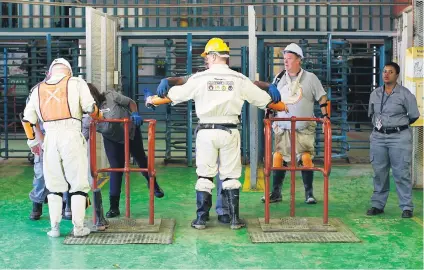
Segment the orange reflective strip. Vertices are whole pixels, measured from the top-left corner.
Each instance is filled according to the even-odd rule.
[[[68,119],[72,117],[70,111],[68,100],[68,82],[71,77],[64,77],[61,81],[56,84],[51,85],[44,82],[39,85],[39,103],[41,115],[44,121],[54,121],[59,120]]]

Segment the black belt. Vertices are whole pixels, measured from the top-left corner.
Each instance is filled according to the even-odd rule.
[[[230,133],[230,134],[232,133],[230,129],[237,129],[238,127],[238,125],[236,124],[205,124],[201,123],[203,124],[198,124],[197,128],[196,126],[195,135],[199,130],[206,129],[218,129],[226,131]]]
[[[394,127],[386,128],[383,127],[379,129],[378,130],[375,126],[374,129],[375,131],[386,134],[390,134],[399,132],[409,128],[409,125],[402,125],[404,126]]]

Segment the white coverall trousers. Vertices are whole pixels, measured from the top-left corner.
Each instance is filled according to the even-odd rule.
[[[242,167],[241,164],[240,135],[238,129],[231,129],[231,133],[225,130],[215,129],[202,129],[198,131],[196,139],[196,164],[197,168],[196,172],[199,177],[195,189],[198,191],[205,191],[211,194],[211,191],[215,186],[212,181],[201,177],[215,177],[218,172],[218,154],[219,156],[219,178],[224,181],[222,185],[223,190],[239,189],[241,186],[240,180]]]
[[[72,194],[71,206],[72,214],[72,220],[74,227],[74,235],[78,236],[79,233],[83,234],[83,229],[86,205],[86,194],[90,189],[87,172],[88,168],[87,148],[85,139],[81,132],[81,125],[78,120],[72,119],[68,119],[44,124],[46,132],[44,142],[44,162],[43,167],[46,185],[47,189],[52,193],[62,193],[68,191],[68,182],[70,186],[69,192]],[[55,194],[48,195],[49,205],[49,210],[52,228],[56,227],[60,223],[62,215],[62,198]]]

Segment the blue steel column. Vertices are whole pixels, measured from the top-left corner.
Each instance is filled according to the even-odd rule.
[[[321,11],[320,13],[321,9],[321,6],[317,5],[316,5],[315,9],[316,15],[315,31],[321,31],[320,19],[321,15],[320,17]],[[316,2],[320,2],[322,0],[316,0]]]
[[[269,49],[267,56],[269,65],[269,73],[267,78],[264,79],[267,79],[269,78],[269,81],[273,80],[274,76],[274,46],[270,46]]]
[[[23,15],[23,9],[22,4],[18,4],[18,16],[24,16]],[[18,20],[18,28],[22,28],[23,27],[22,23],[23,19],[24,18],[20,17]]]
[[[187,164],[190,168],[192,165],[192,152],[193,148],[192,143],[192,107],[193,103],[191,99],[187,104],[187,137],[186,135],[187,141],[187,149],[186,153],[187,159]],[[187,37],[187,74],[191,74],[192,72],[192,34],[188,32]]]
[[[393,39],[389,38],[385,38],[384,40],[384,44],[385,48],[384,47],[385,53],[385,63],[389,62],[393,60]]]
[[[138,91],[138,86],[137,82],[138,78],[138,64],[137,51],[137,47],[133,45],[131,48],[131,88],[129,92],[130,93],[133,100],[136,100],[136,94]]]
[[[121,55],[122,59],[121,64],[122,75],[121,73],[122,79],[121,81],[122,85],[123,93],[127,96],[129,96],[130,92],[130,87],[131,67],[131,58],[129,44],[128,39],[122,39],[122,44],[121,51],[122,49]]]
[[[332,75],[331,68],[331,63],[332,45],[332,36],[330,32],[327,36],[327,72],[326,76],[327,80],[327,97],[331,102],[331,73]]]
[[[33,5],[30,4],[29,7],[29,28],[33,28]]]
[[[278,11],[278,7],[279,6],[275,5],[273,7],[273,16],[274,14],[273,23],[273,31],[277,31],[277,19]],[[278,2],[276,1],[278,0],[273,0],[274,3]]]
[[[12,21],[12,17],[11,17],[13,14],[12,3],[8,3],[8,16],[9,16],[8,20],[8,24],[9,28],[13,28]]]
[[[80,72],[78,60],[78,56],[81,52],[79,51],[79,47],[77,43],[76,46],[77,47],[71,48],[72,60],[72,67],[74,76],[80,74]]]
[[[264,80],[262,81],[269,81],[269,69],[270,65],[269,60],[269,56],[270,46],[266,46],[264,49]]]
[[[331,93],[332,87],[331,89],[332,79],[331,77],[332,73],[331,67],[332,53],[332,36],[330,32],[327,36],[327,60],[326,58],[327,64],[326,62],[327,68],[326,78],[327,84],[327,97],[330,102],[331,102]],[[318,155],[319,153],[319,149],[317,146],[316,154]],[[317,145],[319,144],[317,143],[316,143]]]
[[[383,84],[383,72],[386,61],[385,49],[385,45],[381,45],[379,49],[379,56],[380,54],[379,61],[379,70],[380,74],[379,79],[379,86],[382,86]]]
[[[125,15],[124,22],[124,27],[128,27],[128,7],[125,7],[124,10],[124,17]],[[128,5],[128,0],[125,0],[124,3],[126,5]],[[136,9],[135,7],[134,10]]]
[[[55,6],[50,6],[50,14],[51,16],[55,16]],[[51,28],[55,28],[55,26],[54,22],[55,18],[50,18],[50,26]],[[43,8],[43,6],[40,6],[40,8]],[[62,24],[60,27],[64,27]]]
[[[331,5],[327,5],[327,15],[326,13],[327,19],[327,31],[331,31],[332,30],[331,27]]]
[[[171,112],[172,112],[170,103],[166,106],[165,123],[166,123],[165,130],[165,162],[171,159],[171,132],[172,134],[171,125]],[[172,63],[171,54],[172,54],[171,49],[172,44],[173,46],[173,41],[171,40],[165,40],[166,52],[166,77],[170,77],[172,75],[171,70]]]
[[[51,34],[47,34],[46,38],[47,44],[47,67],[49,67],[52,61],[52,49],[51,38]]]
[[[363,30],[363,15],[362,17],[363,11],[363,7],[360,5],[359,4],[358,13],[359,25],[359,29],[357,30]],[[361,2],[361,0],[358,1]]]
[[[347,157],[347,151],[349,148],[349,146],[347,142],[348,138],[347,137],[347,130],[349,129],[348,118],[348,111],[347,113],[348,108],[347,103],[348,97],[347,95],[349,86],[348,85],[348,66],[347,68],[348,63],[348,59],[346,51],[346,49],[347,41],[346,43],[341,46],[343,46],[342,53],[342,57],[343,61],[342,66],[342,89],[341,94],[342,98],[341,103],[341,114],[342,118],[341,125],[341,133],[343,140],[341,147],[341,152],[340,150],[341,157]],[[344,43],[343,40],[342,43]]]
[[[264,72],[265,67],[264,58],[265,53],[264,44],[264,39],[258,39],[257,42],[257,65],[259,76],[259,80],[261,81],[265,81]],[[258,152],[259,160],[262,160],[262,158],[264,154],[264,133],[259,131],[258,136],[258,144],[259,142]],[[263,121],[264,117],[264,110],[259,110],[258,113],[258,129],[261,131],[265,130],[264,129],[264,125]]]
[[[8,67],[7,63],[8,59],[8,55],[7,48],[4,48],[4,57],[3,61],[4,65],[3,70],[4,68],[4,102],[4,124],[5,144],[5,157],[7,160],[8,156],[8,109],[7,111],[8,105],[8,97],[7,99],[8,92],[7,94],[8,86]]]
[[[134,27],[137,28],[139,27],[139,16],[138,18],[139,12],[139,8],[137,7],[138,8],[134,8],[134,12],[135,16],[134,21]],[[138,5],[139,4],[139,0],[135,0],[135,5]]]

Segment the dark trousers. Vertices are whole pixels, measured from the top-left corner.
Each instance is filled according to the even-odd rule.
[[[124,144],[119,143],[115,142],[104,137],[104,146],[109,163],[111,168],[124,168],[125,162]],[[147,161],[147,157],[144,150],[142,137],[139,128],[136,128],[134,139],[130,141],[130,153],[133,157],[137,163],[140,168],[147,168],[148,163]],[[122,181],[123,172],[110,172],[110,196],[120,196],[121,191]],[[143,175],[148,181],[149,177],[147,172],[142,172]]]

